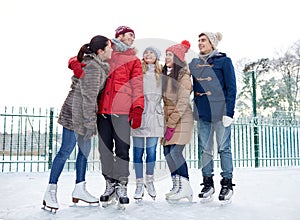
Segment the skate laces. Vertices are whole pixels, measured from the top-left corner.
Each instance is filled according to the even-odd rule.
[[[200,191],[202,192],[206,192],[210,190],[212,188],[213,188],[211,185],[203,183],[199,184],[204,186],[202,190]]]
[[[143,188],[143,184],[141,183],[139,184],[137,184],[136,191],[135,192],[136,194],[140,194],[141,193]]]
[[[154,192],[155,190],[155,188],[153,182],[146,182],[146,189],[149,191]]]
[[[178,191],[175,193],[177,194],[181,192],[182,190],[182,184],[180,180],[178,186]]]
[[[232,186],[235,186],[235,184],[232,184],[228,185],[222,185],[222,186],[220,194],[225,194],[229,191],[232,190]]]
[[[106,186],[105,191],[103,195],[108,195],[112,194],[115,190],[114,185],[115,184],[107,180],[106,182]]]
[[[177,185],[176,182],[176,177],[172,177],[173,186],[172,187],[170,191],[174,191]]]
[[[57,203],[56,191],[54,190],[50,190],[50,197],[52,202]]]
[[[221,189],[221,190],[220,194],[224,194],[228,193],[229,189],[230,190],[228,186],[227,185],[223,185]]]
[[[127,197],[127,189],[126,185],[119,184],[116,186],[116,190],[119,197]]]

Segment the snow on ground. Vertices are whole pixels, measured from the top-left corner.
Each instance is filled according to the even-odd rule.
[[[39,219],[110,219],[122,220],[125,219],[136,220],[151,219],[178,220],[192,219],[209,220],[280,220],[300,220],[300,167],[295,167],[291,168],[236,168],[234,171],[234,182],[236,185],[234,189],[234,196],[231,204],[222,207],[217,199],[220,188],[219,180],[220,182],[219,170],[216,170],[214,179],[216,191],[215,199],[212,203],[203,204],[199,202],[198,194],[201,189],[199,185],[202,181],[200,170],[194,169],[190,169],[190,180],[194,193],[193,203],[189,203],[186,199],[172,205],[165,200],[164,194],[169,191],[171,185],[171,181],[167,170],[156,170],[157,177],[155,184],[158,196],[155,202],[149,196],[145,194],[143,204],[136,204],[133,199],[135,185],[132,173],[128,187],[128,194],[130,199],[130,203],[124,211],[118,210],[116,206],[109,206],[107,209],[100,206],[89,206],[82,202],[78,203],[77,207],[74,207],[71,200],[71,196],[74,186],[74,172],[63,172],[60,178],[58,186],[58,200],[60,204],[60,208],[55,215],[41,209],[43,196],[48,182],[49,172],[41,173],[0,173],[0,220]],[[87,172],[87,189],[94,195],[98,197],[103,193],[105,186],[104,180],[100,172]]]

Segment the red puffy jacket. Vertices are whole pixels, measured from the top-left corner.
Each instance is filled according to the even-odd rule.
[[[102,92],[101,97],[98,103],[98,114],[119,114],[128,115],[131,110],[136,107],[140,107],[144,109],[143,77],[141,62],[135,54],[135,50],[131,48],[123,52],[113,51],[112,56],[109,62],[110,66],[110,71],[106,83],[104,90]]]

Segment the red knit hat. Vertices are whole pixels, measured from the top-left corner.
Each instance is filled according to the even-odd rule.
[[[116,39],[119,35],[124,34],[128,32],[132,32],[134,34],[133,28],[132,30],[130,27],[126,26],[120,26],[115,30],[116,34],[115,32],[115,37]]]
[[[184,62],[185,54],[189,49],[190,48],[190,44],[189,41],[185,40],[184,40],[180,43],[182,44],[177,44],[169,47],[169,48],[166,49],[166,51],[169,51],[176,55],[182,62]]]

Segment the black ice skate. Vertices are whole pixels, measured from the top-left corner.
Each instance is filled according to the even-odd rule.
[[[211,177],[203,177],[203,183],[199,184],[204,186],[200,193],[198,194],[199,198],[201,198],[201,202],[204,203],[209,202],[213,200],[213,195],[215,191],[214,186],[213,178]]]
[[[223,178],[221,181],[221,185],[222,187],[219,196],[219,200],[221,201],[221,205],[225,205],[231,203],[231,198],[233,194],[233,186],[235,186],[235,184],[232,184],[232,179]]]
[[[115,182],[111,181],[113,180],[107,179],[106,182],[106,188],[104,194],[103,193],[100,197],[100,202],[102,203],[102,207],[104,207],[104,208],[111,204],[114,204],[115,202]]]
[[[127,195],[127,182],[125,181],[120,181],[122,182],[118,182],[115,187],[116,189],[116,196],[118,203],[118,205],[121,210],[124,210],[125,209],[125,205],[128,204],[129,204],[129,199]]]

